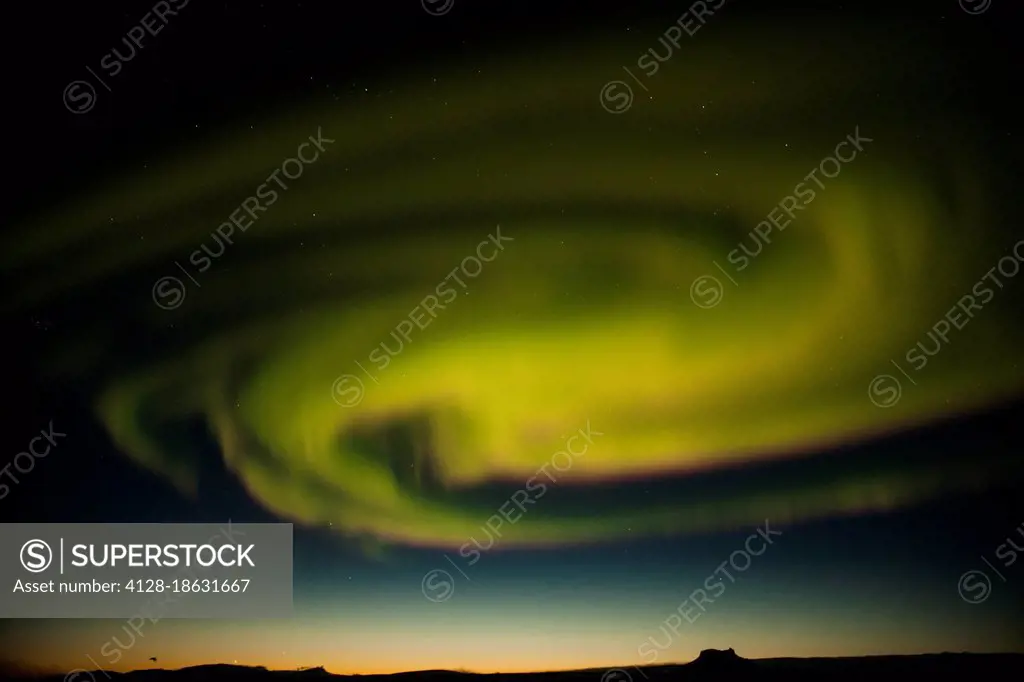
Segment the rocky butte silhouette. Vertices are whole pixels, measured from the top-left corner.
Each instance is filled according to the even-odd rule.
[[[799,682],[863,682],[875,679],[897,682],[961,682],[968,679],[1002,679],[1007,676],[1016,677],[1024,666],[1024,654],[982,654],[960,653],[832,658],[797,658],[745,659],[730,648],[722,650],[707,649],[689,663],[635,667],[628,664],[609,670],[605,668],[556,672],[486,674],[441,670],[418,671],[383,675],[335,675],[320,667],[305,667],[299,670],[275,671],[266,668],[222,664],[202,665],[175,670],[151,669],[122,673],[107,671],[77,672],[74,682],[314,682],[486,682],[702,682],[706,681]],[[0,679],[42,682],[72,682],[65,674],[36,674],[8,665],[0,670]]]
[[[735,653],[734,649],[730,648],[725,650],[708,649],[701,651],[697,659],[687,666],[691,672],[712,675],[732,675],[741,676],[745,674],[755,674],[758,666],[753,661],[742,658]]]

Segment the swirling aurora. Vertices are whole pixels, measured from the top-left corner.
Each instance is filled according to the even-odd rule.
[[[3,268],[26,285],[6,302],[9,311],[48,305],[78,305],[92,316],[74,348],[48,366],[55,375],[82,375],[96,386],[96,410],[123,453],[189,491],[195,485],[196,450],[167,434],[180,422],[200,415],[218,440],[226,464],[257,501],[287,520],[404,544],[456,548],[477,530],[499,502],[539,470],[577,429],[589,424],[602,434],[556,485],[578,490],[621,479],[682,478],[780,460],[818,461],[827,449],[979,409],[1016,395],[1024,385],[1019,321],[1003,299],[992,300],[888,410],[873,405],[864,389],[919,340],[1009,249],[999,180],[967,116],[934,106],[945,66],[907,45],[887,46],[849,29],[826,46],[817,36],[772,43],[725,28],[701,34],[700,60],[667,62],[625,115],[609,115],[597,100],[603,76],[620,73],[624,48],[590,44],[496,59],[482,71],[451,64],[395,83],[388,97],[316,102],[268,115],[259,132],[226,129],[199,148],[178,151],[141,171],[99,181],[94,189],[32,219],[2,247]],[[906,507],[958,489],[977,488],[1019,473],[1004,461],[981,467],[973,462],[886,463],[869,466],[839,458],[785,483],[763,481],[687,499],[606,505],[585,515],[540,503],[502,533],[506,547],[592,542],[636,535],[734,528],[770,517],[778,523]],[[713,309],[693,305],[688,288],[715,267],[855,126],[873,140],[763,252]],[[218,248],[214,230],[301,142],[318,131],[331,142],[249,230],[235,236],[174,311],[152,305],[152,282],[202,246]],[[339,406],[332,387],[339,375],[356,375],[382,341],[395,348],[394,328],[497,229],[509,240],[426,326],[415,330],[354,406]],[[109,300],[127,301],[128,314],[103,315]],[[62,266],[44,278],[28,276],[56,258]]]

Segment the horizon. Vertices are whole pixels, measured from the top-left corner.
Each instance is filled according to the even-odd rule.
[[[690,661],[662,662],[649,664],[618,666],[599,666],[595,667],[501,672],[495,671],[483,671],[457,668],[401,670],[384,673],[355,673],[335,672],[322,665],[300,666],[294,669],[272,668],[263,665],[219,662],[194,664],[178,668],[153,667],[149,668],[137,668],[125,671],[107,671],[122,674],[138,672],[178,672],[196,668],[222,667],[239,668],[249,668],[282,673],[308,672],[315,673],[321,670],[333,676],[354,677],[408,675],[430,673],[445,673],[479,675],[512,674],[529,674],[540,675],[562,673],[673,667],[684,666],[697,662],[704,652],[726,653],[732,649],[711,649],[703,651]],[[791,660],[893,658],[907,658],[941,656],[1018,656],[1024,659],[1024,652],[992,652],[944,651],[903,654],[867,654],[854,656],[774,657],[752,658],[736,654],[739,659],[753,661],[774,661]],[[23,666],[6,666],[0,663],[0,671],[19,671],[34,677],[47,677],[66,674],[65,669],[57,667],[48,672],[44,670],[31,670]],[[84,672],[92,673],[103,672],[98,668]]]

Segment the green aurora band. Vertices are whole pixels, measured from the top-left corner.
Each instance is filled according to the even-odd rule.
[[[789,458],[820,459],[822,450],[985,407],[1018,394],[1024,383],[1021,329],[999,288],[885,410],[871,403],[867,386],[903,357],[1018,241],[1008,231],[999,178],[970,118],[939,104],[945,66],[901,38],[894,46],[868,31],[730,26],[725,14],[706,26],[650,78],[628,112],[613,116],[601,107],[600,88],[657,41],[659,27],[629,33],[643,42],[581,42],[463,66],[435,66],[385,87],[278,112],[254,130],[243,125],[89,191],[27,222],[23,232],[3,245],[3,268],[21,284],[7,300],[7,312],[65,303],[89,312],[77,344],[48,366],[55,376],[76,375],[96,383],[98,412],[119,448],[188,491],[195,487],[200,451],[174,435],[174,426],[199,415],[216,436],[228,467],[260,503],[289,520],[404,544],[457,547],[588,423],[601,435],[549,486],[570,491],[625,478],[687,476]],[[612,540],[628,533],[682,533],[898,508],[961,489],[979,488],[1020,472],[979,452],[969,462],[938,460],[927,465],[837,461],[805,477],[750,483],[686,500],[597,505],[587,516],[541,499],[516,523],[502,528],[502,542],[512,546]],[[725,260],[761,221],[855,128],[871,141],[741,272]],[[188,260],[222,222],[319,128],[332,142],[202,274]],[[396,349],[395,328],[446,279],[458,294],[404,340],[402,350],[381,369],[381,342]],[[503,249],[462,287],[448,275],[500,228]],[[154,280],[169,273],[186,281],[182,306],[164,311],[150,298]],[[725,288],[721,303],[705,310],[691,302],[690,284],[703,275],[718,276]],[[175,261],[190,267],[198,286],[177,271]],[[734,286],[714,264],[730,268]]]

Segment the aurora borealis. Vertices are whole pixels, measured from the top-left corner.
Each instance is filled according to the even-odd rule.
[[[633,82],[629,111],[609,113],[601,88],[658,43],[674,12],[656,12],[624,33],[615,22],[553,38],[474,46],[474,59],[432,54],[365,77],[370,86],[271,98],[183,144],[131,143],[141,162],[95,174],[47,206],[36,206],[1,236],[0,268],[9,284],[1,313],[8,318],[46,314],[74,321],[74,332],[39,344],[38,371],[47,385],[71,384],[115,451],[182,500],[204,498],[204,474],[214,465],[265,515],[303,528],[370,561],[400,561],[409,551],[458,552],[483,538],[499,507],[515,499],[519,514],[500,528],[501,561],[539,551],[597,552],[616,543],[668,543],[744,532],[767,519],[787,528],[905,512],[1020,481],[1021,460],[991,446],[964,450],[942,440],[896,456],[871,447],[1019,401],[1024,385],[1024,329],[1019,312],[1024,236],[1005,164],[1011,157],[970,98],[955,95],[968,69],[933,30],[904,33],[862,21],[757,22],[725,4],[639,87]],[[351,671],[458,665],[426,656]],[[936,331],[968,295],[970,311]],[[834,172],[823,162],[848,141]],[[644,634],[622,634],[631,651]],[[353,597],[368,612],[384,608]],[[561,665],[553,654],[535,665]]]

